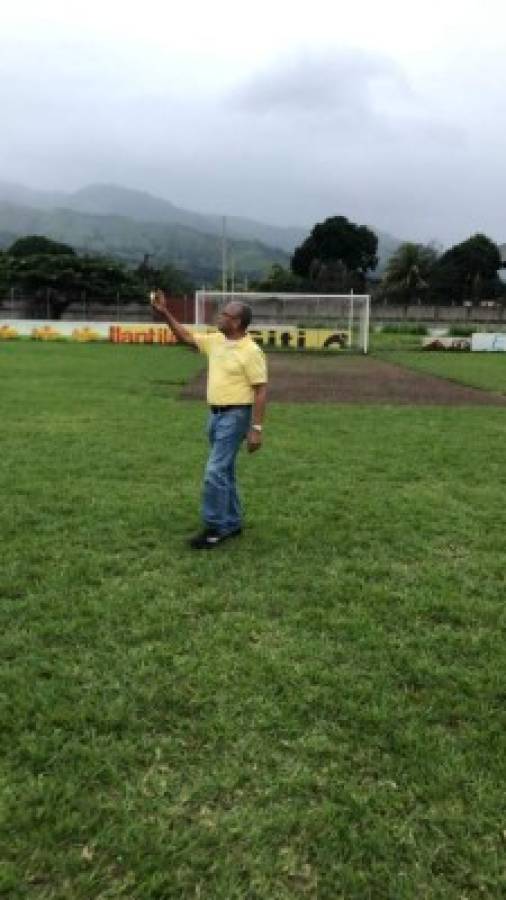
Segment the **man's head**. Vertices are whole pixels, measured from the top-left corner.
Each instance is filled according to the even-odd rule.
[[[237,301],[231,301],[219,313],[217,319],[217,327],[227,338],[232,339],[243,337],[252,319],[252,313],[251,309],[247,304]]]

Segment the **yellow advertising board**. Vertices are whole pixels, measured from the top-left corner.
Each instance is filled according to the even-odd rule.
[[[349,346],[349,332],[345,330],[299,328],[295,326],[276,326],[270,327],[249,328],[249,332],[259,345],[266,348],[282,348],[304,350],[342,349]]]
[[[176,344],[176,339],[172,332],[167,326],[161,325],[124,325],[118,324],[109,326],[109,339],[112,343],[143,344]]]
[[[77,342],[87,342],[105,340],[118,344],[155,344],[170,345],[176,343],[176,339],[167,325],[155,323],[129,323],[119,324],[115,323],[43,321],[17,320],[7,323],[0,322],[0,340],[11,339],[23,336],[42,341],[71,340]],[[350,347],[350,335],[348,330],[304,328],[289,325],[261,326],[249,328],[250,335],[264,348],[282,348],[298,350],[337,350]],[[190,325],[186,327],[195,332],[210,332],[217,331],[214,327],[203,325]]]
[[[342,330],[299,328],[295,326],[262,326],[250,328],[249,332],[259,345],[265,348],[283,348],[301,350],[336,350],[348,347],[350,342],[348,330]],[[109,340],[114,343],[143,344],[172,344],[176,343],[175,337],[167,326],[161,325],[111,325],[109,329]],[[190,330],[211,332],[217,329],[203,326],[202,328],[189,326]]]
[[[14,328],[6,324],[2,324],[0,327],[0,340],[11,340],[16,339],[19,335],[18,331]]]

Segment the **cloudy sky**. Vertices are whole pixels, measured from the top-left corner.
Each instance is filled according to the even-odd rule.
[[[506,7],[503,0],[429,0],[415,5],[404,0],[347,2],[268,0],[171,3],[166,0],[145,0],[141,3],[83,0],[27,0],[22,4],[3,4],[0,14],[0,106],[1,112],[0,179],[43,189],[74,190],[94,182],[114,183],[148,191],[194,211],[245,215],[274,223],[309,226],[330,215],[342,214],[405,239],[451,243],[479,230],[501,242],[506,241],[506,113]]]

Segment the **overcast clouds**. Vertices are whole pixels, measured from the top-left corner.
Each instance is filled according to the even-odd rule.
[[[506,241],[504,86],[506,79],[506,13],[501,2],[428,2],[418,7],[396,0],[348,5],[318,0],[305,4],[260,0],[246,8],[236,3],[190,4],[178,11],[170,4],[148,0],[134,6],[90,0],[68,4],[54,0],[41,4],[27,0],[21,9],[0,11],[0,106],[3,123],[0,147],[0,178],[39,188],[73,190],[92,182],[113,182],[149,191],[187,208],[253,217],[280,224],[311,225],[329,215],[342,214],[406,238],[452,242],[480,229],[499,241]]]

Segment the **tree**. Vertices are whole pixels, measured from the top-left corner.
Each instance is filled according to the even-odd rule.
[[[193,294],[195,288],[190,276],[184,272],[169,264],[163,266],[158,268],[150,264],[148,255],[145,255],[143,261],[135,271],[136,276],[143,286],[144,294],[156,288],[161,288],[168,295],[174,297],[179,297]]]
[[[433,247],[405,241],[390,258],[381,286],[380,295],[387,299],[407,304],[413,303],[427,293],[431,274],[437,259],[437,254]]]
[[[264,278],[255,282],[252,286],[254,289],[262,292],[274,292],[285,293],[301,291],[304,287],[303,279],[281,265],[276,263],[271,268]]]
[[[28,311],[31,316],[45,315],[48,310],[52,318],[58,319],[70,303],[82,300],[86,295],[107,304],[138,298],[143,292],[142,284],[134,273],[118,262],[105,257],[93,256],[79,257],[71,247],[36,236],[30,236],[15,242],[6,253],[0,255],[0,288],[14,287],[28,296]]]
[[[75,250],[69,245],[52,240],[44,236],[34,235],[30,235],[18,239],[10,246],[8,253],[14,257],[29,257],[37,255],[47,255],[58,256],[65,255],[76,256]]]
[[[367,272],[375,269],[378,263],[377,252],[378,238],[368,227],[356,225],[343,216],[335,216],[315,225],[307,239],[295,250],[291,260],[291,268],[293,273],[307,280],[317,289],[364,286]]]
[[[430,291],[434,300],[441,303],[450,302],[457,303],[501,296],[502,286],[497,274],[502,265],[501,254],[496,244],[485,235],[479,233],[450,248],[440,257],[433,269],[430,279]]]

